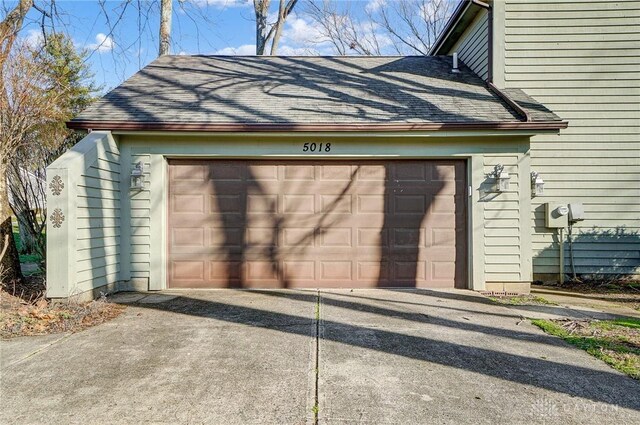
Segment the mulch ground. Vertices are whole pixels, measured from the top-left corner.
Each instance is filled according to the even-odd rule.
[[[567,282],[563,285],[554,285],[551,287],[579,294],[585,294],[591,296],[596,299],[600,299],[621,304],[627,307],[640,311],[640,283],[636,282],[614,282],[607,281],[603,282]]]
[[[126,307],[118,304],[114,304],[103,298],[86,303],[66,302],[59,302],[53,303],[44,298],[44,283],[41,277],[30,277],[18,285],[3,285],[0,289],[0,337],[4,339],[20,336],[40,335],[64,332],[76,332],[103,323],[120,315]]]

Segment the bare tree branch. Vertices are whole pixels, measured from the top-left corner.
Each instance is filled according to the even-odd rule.
[[[277,54],[277,51],[285,23],[298,1],[299,0],[279,0],[278,11],[275,22],[271,23],[268,22],[271,0],[253,0],[256,26],[256,55],[264,55],[267,48],[268,43],[271,42],[270,54],[273,55]]]
[[[279,11],[277,20],[273,27],[275,30],[273,37],[270,55],[276,55],[280,39],[282,35],[282,31],[286,20],[295,6],[298,0],[290,0],[285,4],[285,0],[280,0]]]
[[[333,46],[337,54],[343,55],[351,52],[364,55],[381,54],[391,51],[399,55],[410,54],[426,54],[447,21],[455,3],[451,0],[406,0],[380,1],[374,8],[365,2],[345,3],[334,0],[311,0],[306,3],[304,12],[321,30],[324,36]],[[350,9],[354,5],[363,9],[359,10]]]

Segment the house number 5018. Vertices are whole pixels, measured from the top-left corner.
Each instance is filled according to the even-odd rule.
[[[331,143],[304,143],[302,149],[303,152],[330,152],[331,150]]]

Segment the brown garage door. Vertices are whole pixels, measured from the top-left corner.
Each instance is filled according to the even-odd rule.
[[[429,161],[304,161],[171,160],[169,164],[169,216],[168,287],[252,287],[257,288],[290,287],[466,287],[465,176],[464,162],[447,160]]]

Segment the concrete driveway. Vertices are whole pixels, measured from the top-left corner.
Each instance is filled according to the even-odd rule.
[[[325,291],[230,291],[169,292],[156,295],[118,294],[115,301],[131,304],[122,317],[77,334],[24,338],[2,342],[1,423],[102,423],[286,424],[319,423],[427,424],[640,423],[640,383],[620,374],[589,355],[539,331],[509,308],[493,304],[473,292],[365,290]]]

